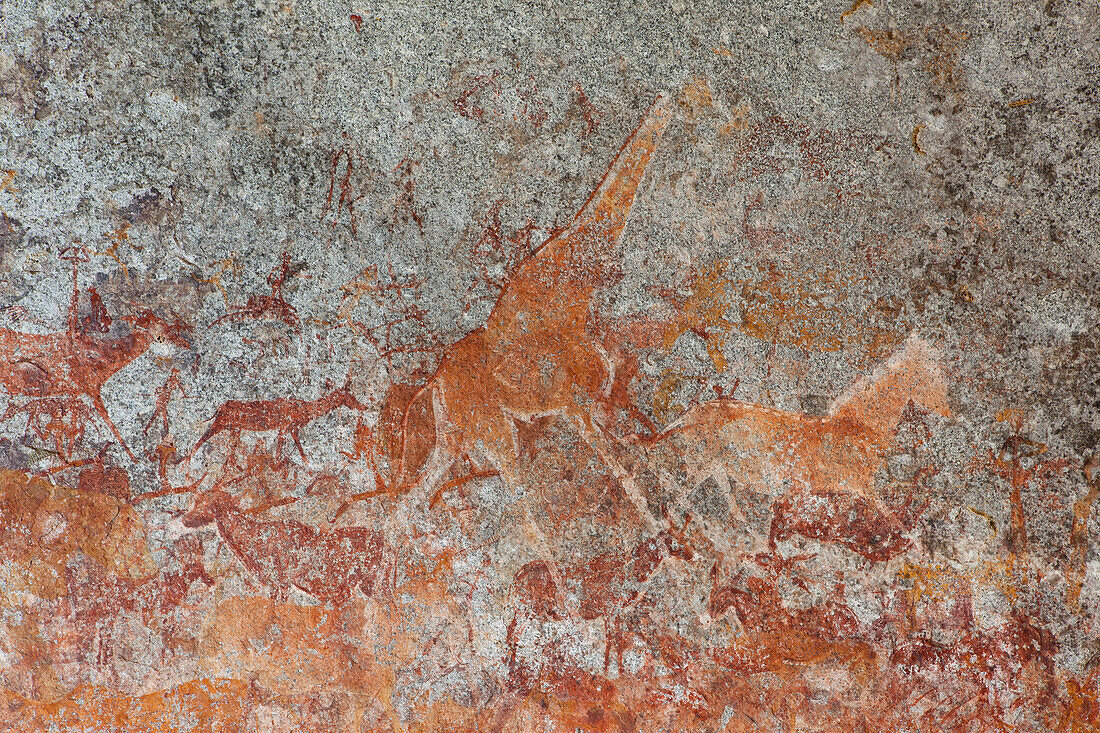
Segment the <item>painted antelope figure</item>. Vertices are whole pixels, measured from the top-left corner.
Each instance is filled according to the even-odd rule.
[[[712,585],[708,600],[706,621],[719,620],[732,611],[739,621],[742,631],[733,645],[711,649],[710,656],[723,667],[744,674],[770,672],[786,678],[820,666],[843,665],[859,680],[866,681],[875,668],[875,652],[870,645],[859,640],[860,625],[855,613],[844,603],[844,584],[834,587],[831,597],[806,608],[789,607],[778,590],[783,575],[791,583],[808,591],[806,583],[792,571],[797,562],[810,558],[806,555],[787,558],[776,554],[758,554],[754,561],[764,569],[763,576],[751,576],[739,583],[742,572],[732,581],[720,582],[719,563],[713,565],[710,574]]]
[[[252,401],[229,400],[220,406],[212,419],[212,424],[200,438],[190,452],[189,458],[206,442],[219,433],[227,430],[233,436],[232,445],[238,445],[242,432],[278,431],[278,443],[280,447],[288,434],[293,441],[303,459],[307,461],[299,435],[300,431],[312,421],[340,407],[363,412],[367,407],[358,400],[351,390],[350,379],[345,385],[315,400],[304,400],[291,397]]]
[[[928,502],[916,505],[911,494],[897,509],[887,510],[861,496],[852,493],[820,492],[798,489],[772,504],[772,520],[769,533],[769,544],[774,552],[777,542],[799,535],[825,542],[833,542],[846,547],[871,562],[885,562],[908,549],[911,543],[904,535],[914,528]]]
[[[368,598],[386,584],[384,562],[387,551],[382,533],[360,527],[339,528],[332,531],[323,531],[293,520],[263,521],[252,518],[263,505],[242,511],[236,497],[220,489],[211,489],[198,496],[192,508],[182,519],[184,526],[194,528],[213,523],[228,546],[244,565],[266,585],[271,586],[276,601],[286,601],[290,588],[295,588],[321,601],[330,601],[338,605],[348,601],[358,588]]]
[[[624,642],[622,617],[642,599],[651,579],[666,559],[673,557],[689,563],[695,558],[684,532],[684,528],[669,527],[642,541],[629,553],[603,553],[585,562],[570,566],[557,564],[557,574],[546,561],[538,560],[529,562],[518,571],[513,581],[513,588],[524,609],[535,618],[561,620],[564,616],[559,595],[559,585],[553,576],[560,575],[563,585],[575,590],[579,600],[578,616],[585,620],[603,619],[605,629],[605,675],[608,671],[613,651],[621,671]],[[511,628],[514,633],[516,623],[514,619]]]
[[[126,613],[138,615],[146,625],[155,624],[170,637],[175,636],[178,610],[194,610],[187,600],[196,581],[205,589],[213,588],[215,581],[201,564],[202,545],[195,536],[183,536],[171,551],[180,559],[181,569],[136,579],[118,576],[86,556],[75,558],[64,566],[65,593],[63,607],[74,627],[70,633],[80,654],[94,654],[100,667],[113,668],[116,661],[113,640],[118,638],[119,629],[126,625]]]
[[[87,335],[77,327],[73,313],[67,331],[44,334],[29,334],[0,327],[0,382],[10,394],[41,399],[76,399],[86,397],[131,459],[136,460],[109,414],[101,396],[102,388],[110,378],[156,343],[168,341],[182,348],[191,348],[185,335],[191,329],[177,317],[172,324],[146,309],[141,309],[137,316],[123,316],[131,328],[130,333],[117,339],[95,338]],[[74,293],[74,314],[76,297]]]
[[[515,464],[514,419],[529,420],[548,415],[568,415],[624,485],[644,521],[654,524],[644,498],[617,462],[593,416],[593,408],[609,396],[617,374],[607,349],[593,336],[589,310],[595,290],[616,280],[620,264],[615,251],[645,170],[671,115],[662,99],[658,101],[627,140],[601,182],[569,224],[554,233],[516,268],[515,274],[504,287],[485,324],[448,348],[435,372],[423,386],[394,385],[384,401],[382,413],[382,449],[389,463],[389,491],[401,494],[440,479],[461,456],[479,456],[507,475]]]
[[[741,486],[772,496],[787,494],[791,487],[841,495],[853,494],[875,503],[874,475],[891,449],[899,422],[914,403],[945,417],[949,415],[945,380],[935,351],[924,341],[912,335],[902,349],[865,379],[860,380],[834,401],[824,416],[777,409],[729,398],[718,399],[692,407],[661,434],[647,442],[650,460],[679,466],[688,474],[690,488],[713,476],[726,486],[733,475]]]
[[[300,269],[301,265],[291,268],[289,253],[284,252],[280,264],[269,273],[267,279],[272,291],[271,295],[251,295],[242,309],[230,312],[215,320],[210,326],[216,325],[224,320],[241,321],[248,319],[262,320],[267,319],[280,321],[287,325],[292,331],[297,332],[300,327],[300,319],[295,308],[287,301],[283,292],[283,287],[289,277]]]
[[[57,454],[66,460],[70,459],[82,442],[85,430],[86,421],[90,415],[87,406],[74,396],[67,398],[34,398],[22,404],[10,403],[4,413],[0,418],[0,422],[5,422],[21,412],[27,413],[27,421],[24,431],[24,441],[32,430],[42,442],[52,440]],[[48,418],[43,426],[42,418]]]

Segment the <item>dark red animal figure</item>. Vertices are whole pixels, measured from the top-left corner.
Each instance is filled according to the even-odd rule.
[[[189,457],[193,455],[201,445],[220,432],[229,431],[233,436],[233,445],[238,444],[242,432],[258,432],[275,430],[279,433],[278,442],[281,447],[286,435],[291,437],[304,460],[307,460],[298,434],[307,424],[339,407],[360,411],[368,409],[352,394],[349,384],[343,386],[316,400],[309,401],[296,398],[279,398],[268,400],[246,401],[229,400],[220,406],[213,417],[213,423],[191,450]]]
[[[563,582],[574,589],[580,601],[577,613],[584,620],[603,619],[605,626],[605,674],[609,668],[613,648],[620,670],[622,666],[623,640],[622,617],[641,600],[650,579],[665,560],[671,556],[690,563],[694,557],[682,530],[669,527],[638,544],[631,553],[604,553],[585,562],[570,566],[557,566]],[[513,588],[524,609],[536,618],[560,620],[563,616],[558,585],[554,578],[554,570],[546,561],[538,560],[525,564],[514,577]]]
[[[925,632],[905,634],[892,644],[886,683],[895,689],[916,692],[924,690],[931,703],[922,716],[931,730],[1012,730],[1013,726],[1007,722],[1022,707],[1018,700],[1007,704],[998,693],[1002,689],[1028,690],[1040,700],[1051,700],[1057,691],[1055,662],[1060,650],[1058,639],[1052,632],[1018,609],[1013,609],[1004,625],[986,630],[973,626],[971,618],[947,620],[960,628],[940,627],[937,641]],[[1094,731],[1095,725],[1052,728],[1061,731]],[[948,687],[952,694],[930,694]],[[977,721],[988,724],[984,727],[974,727]],[[943,682],[950,679],[949,687]]]
[[[124,337],[112,339],[90,337],[80,330],[72,315],[67,331],[44,334],[29,334],[0,327],[0,382],[9,394],[37,398],[87,398],[118,441],[133,460],[133,455],[111,418],[101,396],[102,387],[111,377],[147,350],[153,343],[169,341],[183,348],[190,348],[190,344],[184,336],[191,329],[178,318],[171,323],[144,309],[135,316],[122,317],[131,325],[131,332]]]
[[[291,588],[295,588],[319,600],[338,604],[346,603],[358,588],[368,598],[384,586],[384,568],[385,544],[381,532],[358,527],[340,528],[333,531],[322,531],[293,520],[261,521],[249,516],[254,510],[242,510],[235,497],[219,489],[213,489],[200,495],[182,521],[185,526],[193,528],[214,522],[220,535],[242,563],[266,585],[271,587],[276,600],[285,602]]]
[[[799,535],[824,542],[837,543],[873,562],[885,561],[906,550],[912,543],[903,535],[912,530],[927,504],[915,505],[911,496],[893,512],[886,512],[875,503],[858,495],[835,492],[817,492],[805,490],[785,497],[773,504],[770,534],[770,546],[774,549],[777,542]]]
[[[223,320],[240,321],[248,319],[267,319],[278,320],[284,323],[296,333],[300,326],[300,319],[295,308],[286,301],[282,288],[288,277],[292,274],[289,253],[283,252],[281,265],[272,270],[267,279],[272,291],[272,295],[253,295],[249,297],[243,309],[231,312],[215,320],[211,325],[215,325]]]
[[[853,613],[842,602],[842,585],[833,598],[805,609],[789,608],[780,595],[778,586],[782,575],[793,584],[809,592],[806,582],[791,572],[796,564],[814,556],[802,555],[785,558],[776,554],[759,554],[754,560],[765,571],[763,576],[750,576],[741,581],[741,574],[731,582],[720,583],[719,564],[713,565],[710,572],[712,587],[708,600],[707,611],[712,619],[719,619],[732,609],[743,626],[748,629],[773,632],[793,628],[815,631],[831,638],[854,636],[859,629],[859,625]]]
[[[761,554],[754,559],[765,569],[765,575],[749,577],[742,582],[736,579],[728,583],[720,583],[717,563],[711,569],[712,587],[707,606],[709,617],[719,619],[732,609],[740,623],[743,631],[733,645],[713,649],[709,655],[722,666],[741,674],[773,673],[782,677],[823,664],[843,664],[859,680],[866,681],[875,668],[875,653],[872,647],[859,639],[860,623],[844,601],[842,584],[835,588],[831,597],[807,608],[792,607],[784,601],[777,587],[781,574],[786,574],[796,562],[809,556],[786,558],[777,555]],[[790,581],[807,591],[806,583],[796,576],[787,576]]]
[[[216,584],[201,563],[202,546],[197,537],[185,536],[178,541],[172,551],[179,561],[180,569],[145,578],[133,579],[115,575],[92,559],[82,555],[64,567],[66,591],[60,610],[73,626],[69,639],[74,651],[100,668],[115,674],[116,640],[123,635],[118,632],[127,622],[127,614],[139,616],[145,625],[159,628],[167,646],[176,638],[178,620],[177,611],[190,608],[187,598],[193,592],[207,590]],[[198,589],[193,585],[202,582]]]
[[[196,558],[182,562],[180,570],[168,572],[154,577],[135,580],[116,576],[86,557],[65,567],[66,599],[70,615],[80,620],[97,624],[111,623],[119,618],[123,611],[139,614],[145,624],[149,624],[155,620],[170,623],[172,613],[186,598],[194,582],[199,581],[208,588],[215,586],[215,581]],[[183,545],[202,545],[190,536],[181,539]]]

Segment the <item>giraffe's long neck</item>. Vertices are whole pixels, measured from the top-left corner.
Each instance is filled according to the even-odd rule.
[[[516,320],[520,312],[546,308],[551,305],[565,309],[585,307],[595,289],[615,280],[620,268],[616,247],[631,210],[641,180],[659,140],[670,119],[670,113],[663,100],[658,100],[625,143],[601,182],[569,224],[554,234],[523,262],[501,295],[487,325]]]

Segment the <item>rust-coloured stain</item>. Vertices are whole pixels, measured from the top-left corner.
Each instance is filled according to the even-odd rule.
[[[754,258],[719,257],[686,271],[678,287],[649,283],[663,304],[635,320],[610,318],[597,300],[627,279],[620,241],[673,125],[695,123],[721,102],[718,87],[693,77],[677,103],[660,96],[646,111],[575,215],[536,246],[534,221],[508,229],[501,198],[490,205],[473,253],[485,261],[465,295],[492,301],[482,324],[440,346],[422,302],[423,280],[373,264],[337,286],[339,307],[313,322],[291,291],[313,276],[281,246],[264,285],[233,304],[220,277],[242,275],[235,256],[192,280],[205,284],[221,314],[193,327],[166,307],[107,297],[105,286],[76,288],[77,268],[91,253],[73,245],[73,291],[65,331],[0,330],[5,435],[42,453],[39,463],[0,470],[0,724],[13,731],[928,731],[1099,730],[1097,654],[1071,661],[1032,589],[1049,587],[1071,611],[1086,603],[1100,481],[1098,458],[1080,464],[1050,450],[1026,410],[1005,409],[986,425],[958,405],[959,380],[935,335],[916,331],[913,311],[889,295],[870,297],[874,244],[853,268],[807,268],[789,254],[802,240],[756,195],[728,220]],[[268,334],[239,340],[242,352],[324,354],[310,339],[317,325],[349,338],[386,368],[386,387],[368,395],[353,370],[309,394],[287,389],[255,399],[220,399],[188,427],[178,416],[179,403],[200,398],[184,371],[210,333]],[[845,165],[844,152],[872,142],[848,132],[817,130],[777,114],[726,126],[728,170],[746,180],[788,168],[824,188]],[[870,48],[896,65],[918,48],[933,84],[954,93],[965,33],[947,28],[871,30],[854,29]],[[416,237],[432,224],[418,188],[420,161],[408,155],[390,169],[379,230]],[[148,404],[117,423],[103,396],[112,377],[150,350],[183,354],[147,386]],[[322,217],[346,215],[353,237],[367,218],[359,154],[342,147],[331,156]],[[774,399],[769,379],[798,379],[842,353],[852,367],[833,394],[791,404]],[[448,104],[464,125],[491,123],[506,87],[494,72],[470,76]],[[1062,555],[1035,559],[1037,498],[1065,534]],[[602,134],[602,113],[577,83],[570,103],[586,140]],[[539,130],[546,118],[532,80],[510,122]],[[128,222],[105,236],[125,278],[111,286],[138,289],[118,247],[134,242]],[[952,534],[966,531],[989,540],[982,552],[945,552]],[[759,353],[766,380],[757,389],[732,353]],[[872,194],[857,183],[827,190],[824,206]],[[957,279],[937,284],[959,302],[974,303],[967,285]],[[949,441],[962,424],[986,437],[963,448]],[[840,19],[860,19],[876,6],[856,0]],[[1061,481],[1083,489],[1064,501],[1050,489]],[[354,33],[366,37],[371,18],[352,14]],[[912,149],[927,158],[919,124],[911,130]],[[775,375],[776,352],[796,355]],[[424,357],[418,368],[399,369],[405,356]]]

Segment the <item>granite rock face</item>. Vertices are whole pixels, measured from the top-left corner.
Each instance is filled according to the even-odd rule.
[[[15,731],[827,731],[1087,731],[1100,727],[1098,652],[1100,451],[1100,7],[1068,2],[568,3],[218,2],[0,2],[0,723]]]

